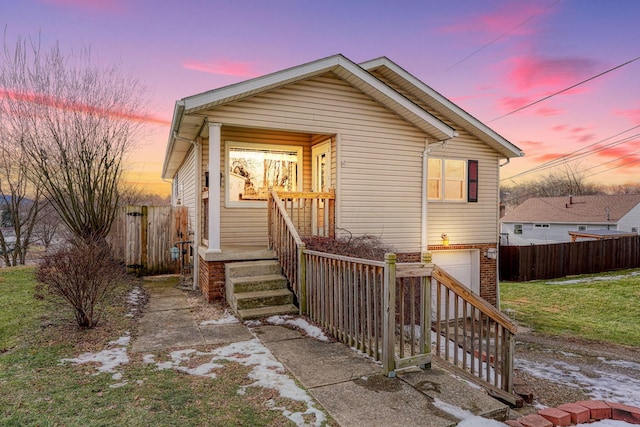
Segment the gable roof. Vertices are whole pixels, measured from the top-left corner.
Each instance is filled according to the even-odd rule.
[[[562,223],[581,224],[585,223],[614,224],[627,214],[640,203],[640,193],[631,195],[599,195],[534,198],[528,199],[501,218],[501,222],[546,223]]]
[[[174,176],[189,148],[189,142],[198,136],[204,125],[205,119],[202,115],[187,117],[191,114],[243,99],[290,84],[331,72],[351,84],[423,131],[440,140],[450,139],[458,134],[455,130],[414,103],[342,55],[338,54],[322,59],[238,83],[184,98],[176,102],[174,112],[162,175],[163,178],[170,178]]]
[[[378,73],[385,79],[416,98],[429,108],[464,128],[472,134],[503,155],[508,158],[524,156],[524,152],[467,112],[386,57],[382,57],[359,64],[365,70]]]

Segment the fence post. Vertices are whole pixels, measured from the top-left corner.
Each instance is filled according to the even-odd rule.
[[[383,293],[383,346],[382,353],[383,373],[389,377],[395,377],[395,316],[396,294],[396,254],[390,253],[386,253],[385,258]]]
[[[303,243],[298,246],[297,250],[298,264],[298,280],[300,292],[299,297],[299,314],[301,315],[306,314],[307,310],[307,300],[306,277],[306,264],[305,253],[306,245]]]
[[[420,341],[421,351],[427,354],[431,354],[431,305],[432,301],[431,276],[423,276],[421,279],[422,296],[421,303],[421,311],[422,315],[421,324],[421,339]],[[432,264],[432,255],[429,251],[422,254],[422,262],[425,264]]]

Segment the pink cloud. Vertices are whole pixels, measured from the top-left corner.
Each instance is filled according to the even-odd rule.
[[[151,124],[170,125],[168,120],[155,117],[145,114],[136,114],[135,112],[122,110],[123,111],[105,109],[91,105],[66,100],[42,94],[21,92],[5,90],[0,90],[0,98],[9,98],[19,102],[23,102],[52,107],[58,109],[86,113],[103,114],[115,118],[143,122]]]
[[[524,97],[511,97],[507,96],[500,99],[500,105],[509,111],[518,109],[532,102],[532,99]]]
[[[564,110],[552,108],[548,108],[545,107],[535,110],[535,114],[539,116],[551,116],[558,115],[564,112]]]
[[[104,11],[122,11],[125,7],[125,3],[121,0],[40,0],[41,2],[59,7],[63,7],[99,10]]]
[[[613,113],[620,116],[625,117],[635,124],[640,124],[640,108],[636,109],[626,110],[615,110]]]
[[[569,127],[566,125],[557,125],[550,128],[554,131],[561,132],[567,129]]]
[[[221,60],[214,63],[207,63],[195,60],[189,60],[182,64],[184,68],[197,71],[208,73],[234,76],[241,77],[255,77],[261,74],[253,69],[252,64],[240,62],[236,62],[225,60]]]
[[[448,26],[441,27],[437,30],[442,33],[484,33],[490,36],[494,36],[502,34],[512,29],[510,35],[526,35],[535,33],[531,25],[518,25],[534,16],[548,12],[548,9],[539,5],[533,4],[528,5],[523,2],[512,3],[508,2],[500,8],[489,13],[485,13],[472,16],[467,19]]]
[[[550,93],[567,87],[577,83],[589,76],[593,75],[597,62],[586,58],[548,58],[532,56],[525,57],[516,57],[511,59],[511,69],[507,76],[509,84],[518,91],[526,92],[535,89],[541,89]],[[587,91],[586,87],[582,86],[564,93],[582,93]]]

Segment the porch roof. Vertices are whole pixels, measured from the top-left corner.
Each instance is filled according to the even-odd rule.
[[[482,122],[430,87],[386,57],[382,57],[359,64],[362,68],[370,72],[377,72],[390,82],[417,99],[425,105],[455,123],[461,126],[472,134],[507,158],[519,157],[524,156],[524,152],[516,146],[494,131]]]
[[[340,77],[430,135],[439,140],[449,139],[457,135],[455,130],[414,103],[342,55],[340,54],[242,82],[181,99],[176,102],[162,174],[163,178],[173,178],[190,148],[190,141],[198,137],[202,131],[206,118],[202,112],[220,105],[250,97],[276,88],[331,72]]]

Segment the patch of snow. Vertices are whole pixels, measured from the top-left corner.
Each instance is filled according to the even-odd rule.
[[[156,362],[154,355],[145,355],[143,359],[145,363],[155,363],[158,369],[173,369],[193,375],[215,377],[214,369],[221,369],[225,366],[216,362],[225,361],[231,361],[252,368],[248,377],[255,381],[248,385],[244,385],[239,388],[238,394],[245,394],[247,387],[260,387],[277,390],[281,397],[306,403],[307,409],[303,412],[292,412],[283,407],[275,407],[275,402],[267,403],[272,409],[281,411],[283,415],[299,426],[309,425],[306,417],[314,417],[315,421],[311,425],[320,426],[327,420],[325,414],[314,406],[312,399],[304,390],[297,386],[294,380],[287,374],[283,366],[259,340],[256,338],[251,340],[233,343],[204,353],[193,349],[181,350],[170,353],[170,361]],[[194,357],[211,356],[210,360],[194,368],[188,368],[181,365]]]
[[[543,282],[543,284],[552,285],[564,285],[584,283],[590,283],[606,281],[612,281],[640,275],[640,271],[635,271],[628,274],[621,275],[603,276],[596,276],[583,278],[571,279],[560,281],[555,281]]]
[[[604,420],[593,422],[595,423],[588,424],[588,427],[627,427],[631,425],[632,424],[622,421],[607,419],[608,420]]]
[[[638,370],[640,371],[640,363],[618,360],[609,360],[603,357],[598,357],[598,361],[599,360],[606,364],[617,366],[629,369]]]
[[[201,322],[200,321],[200,326],[229,324],[238,323],[239,323],[239,320],[232,314],[227,311],[229,310],[225,310],[225,311],[222,318],[213,320],[209,320]]]
[[[451,415],[460,420],[463,420],[474,417],[474,414],[467,410],[465,410],[459,407],[440,400],[435,397],[433,404],[439,409]]]
[[[127,297],[127,302],[131,307],[129,313],[125,314],[125,317],[134,317],[137,312],[138,312],[139,308],[139,304],[144,294],[142,290],[139,286],[135,286],[132,290]]]
[[[607,400],[627,404],[633,406],[640,407],[640,393],[638,393],[638,380],[627,376],[611,372],[593,371],[599,376],[586,375],[582,372],[581,368],[561,361],[556,361],[550,364],[536,362],[517,359],[515,363],[516,368],[536,377],[566,385],[581,388],[595,400]]]
[[[122,373],[116,370],[121,365],[126,365],[129,361],[126,347],[130,342],[130,337],[127,331],[126,335],[108,343],[111,346],[119,346],[115,348],[108,348],[97,353],[84,353],[75,358],[65,358],[60,360],[61,364],[68,363],[79,364],[94,363],[98,364],[97,373],[113,373],[112,377],[115,381],[122,379]]]
[[[248,321],[244,321],[244,323],[247,327],[251,328],[258,327],[262,325],[262,322],[259,320],[246,320]]]
[[[296,327],[304,331],[306,335],[317,340],[326,342],[330,340],[324,333],[321,329],[314,325],[312,325],[303,318],[296,317],[289,315],[279,315],[275,316],[267,317],[266,322],[276,325],[288,325]]]
[[[475,416],[466,418],[456,425],[459,427],[502,427],[507,425],[503,423],[492,419],[483,418],[479,416]]]

